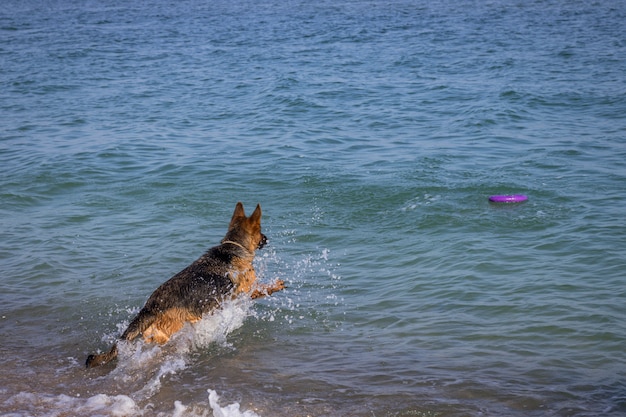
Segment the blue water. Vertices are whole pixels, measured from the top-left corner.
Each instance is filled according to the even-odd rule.
[[[99,415],[254,416],[626,416],[626,42],[624,1],[291,1],[6,1],[0,8],[0,414],[14,416]],[[221,240],[237,200],[250,210],[260,202],[270,246],[257,254],[256,267],[261,280],[285,279],[289,289],[253,304],[229,305],[162,349],[136,344],[123,353],[116,369],[84,370],[85,355],[108,347],[157,286]],[[526,193],[528,202],[511,205],[489,204],[490,194]],[[219,406],[209,400],[208,390],[219,397]]]

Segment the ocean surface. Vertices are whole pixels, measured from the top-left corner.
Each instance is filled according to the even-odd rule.
[[[137,0],[3,0],[0,13],[0,416],[354,417],[459,416],[626,416],[626,1],[547,0],[543,1],[215,0]],[[258,252],[255,263],[260,281],[285,280],[289,288],[266,299],[231,301],[160,348],[139,343],[122,346],[118,366],[85,370],[86,355],[109,348],[155,288],[221,240],[238,200],[250,211],[260,202],[269,246]],[[493,194],[525,194],[529,200],[519,204],[490,204]]]

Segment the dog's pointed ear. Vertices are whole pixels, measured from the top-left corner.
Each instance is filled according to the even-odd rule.
[[[246,218],[243,205],[240,201],[236,205],[233,215],[231,219],[231,225],[237,220],[242,217]]]
[[[260,222],[262,214],[260,204],[257,204],[256,208],[252,214],[249,219],[252,223],[260,224]]]

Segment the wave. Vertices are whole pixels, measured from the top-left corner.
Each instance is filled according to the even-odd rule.
[[[45,417],[73,415],[81,416],[88,415],[119,417],[131,416],[182,417],[261,417],[252,410],[241,411],[239,403],[232,403],[222,407],[219,400],[219,396],[216,391],[208,389],[208,406],[197,405],[187,406],[176,400],[171,411],[154,413],[151,403],[142,408],[128,395],[113,395],[99,394],[86,398],[73,397],[63,394],[58,395],[40,394],[22,392],[12,396],[4,403],[11,411],[2,415],[6,417],[30,416],[35,415]]]

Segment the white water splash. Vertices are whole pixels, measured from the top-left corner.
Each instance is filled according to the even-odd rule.
[[[243,326],[245,319],[249,316],[253,303],[252,299],[245,297],[238,297],[238,298],[224,302],[221,308],[213,312],[209,315],[205,315],[202,320],[192,325],[193,329],[191,333],[191,347],[195,350],[207,348],[212,343],[217,343],[223,346],[228,346],[227,337],[233,331]]]
[[[127,387],[133,392],[132,397],[140,401],[154,396],[161,388],[162,382],[167,376],[176,374],[187,368],[190,358],[190,353],[208,348],[213,342],[221,346],[231,346],[228,342],[228,335],[242,326],[249,315],[253,302],[250,298],[239,297],[232,300],[225,301],[220,308],[204,316],[199,322],[192,324],[187,324],[164,345],[146,344],[141,340],[118,343],[118,362],[116,368],[106,377],[115,380],[117,385]]]

